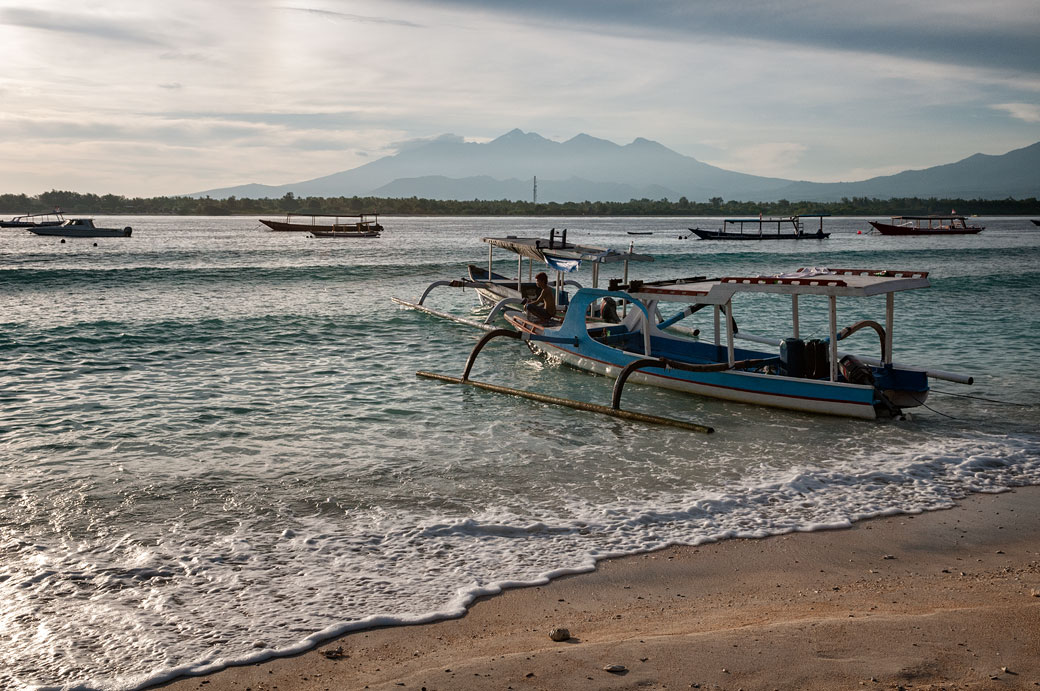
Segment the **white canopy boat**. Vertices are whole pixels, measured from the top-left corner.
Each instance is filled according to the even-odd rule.
[[[473,349],[461,379],[420,371],[423,376],[534,398],[531,393],[468,380],[469,371],[479,351],[491,338],[502,336],[524,340],[532,350],[580,369],[616,378],[610,408],[560,398],[547,401],[627,418],[638,414],[620,410],[621,391],[628,380],[713,398],[801,411],[869,419],[901,415],[904,409],[924,404],[929,391],[929,377],[970,384],[971,376],[893,362],[894,294],[930,286],[927,272],[850,269],[802,269],[789,274],[644,283],[635,281],[612,290],[582,289],[576,294],[562,323],[539,324],[512,310],[505,317],[517,330],[500,329],[487,334]],[[767,350],[736,347],[738,334],[733,312],[734,298],[753,293],[791,296],[791,336],[781,340],[745,335],[744,339],[772,346]],[[803,341],[800,337],[799,297],[826,296],[829,307],[828,338]],[[838,331],[837,298],[867,298],[884,295],[884,325],[866,319]],[[706,307],[713,308],[714,340],[706,342],[674,333],[674,324]],[[838,351],[838,343],[865,327],[877,332],[880,343],[880,358],[855,356]],[[621,324],[609,325],[592,318],[593,306],[605,297],[628,303],[632,308]],[[659,303],[682,302],[688,306],[668,320],[657,320]],[[651,416],[650,422],[690,427],[690,423]]]
[[[20,216],[16,216],[9,220],[0,220],[0,228],[27,228],[43,226],[56,226],[65,222],[65,218],[59,210],[52,212],[45,212]]]

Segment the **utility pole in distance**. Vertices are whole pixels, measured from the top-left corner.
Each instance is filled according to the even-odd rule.
[[[533,203],[537,205],[537,176],[534,176],[533,181]]]

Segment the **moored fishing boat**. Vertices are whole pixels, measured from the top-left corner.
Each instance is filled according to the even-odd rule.
[[[533,350],[583,370],[616,378],[612,409],[617,411],[622,387],[628,379],[702,396],[800,411],[868,419],[901,414],[904,409],[924,405],[929,392],[928,377],[971,384],[971,376],[893,363],[894,294],[929,286],[928,272],[863,269],[802,269],[788,274],[646,283],[634,282],[613,290],[583,289],[576,294],[564,319],[541,325],[512,310],[505,317],[520,332]],[[743,334],[743,339],[771,346],[769,350],[736,347],[738,331],[733,312],[734,297],[761,294],[791,297],[791,336],[778,340]],[[829,304],[829,337],[805,341],[800,338],[799,300],[800,296],[825,296]],[[837,298],[865,298],[885,296],[884,325],[865,319],[840,330],[837,326]],[[714,339],[706,342],[673,332],[676,323],[707,307],[713,309]],[[873,329],[880,341],[880,356],[876,358],[839,353],[838,342],[865,328]],[[608,297],[631,305],[627,317],[618,325],[608,325],[589,316],[597,302]],[[676,315],[660,322],[655,318],[660,303],[685,303],[686,307]],[[477,349],[467,365],[466,379]]]
[[[788,240],[821,239],[827,238],[831,234],[823,231],[823,218],[829,214],[803,214],[784,217],[767,217],[736,219],[724,219],[722,229],[689,228],[689,230],[703,240]],[[818,219],[818,228],[814,231],[806,229],[804,219]]]
[[[261,223],[273,231],[284,232],[309,232],[316,237],[378,237],[383,230],[383,226],[378,221],[378,214],[318,214],[288,213],[284,221],[259,219]]]
[[[29,232],[39,235],[46,236],[76,237],[85,238],[108,237],[130,237],[133,229],[129,226],[122,228],[104,228],[95,226],[93,219],[83,218],[79,219],[67,219],[61,225],[37,226],[28,228]]]
[[[66,221],[63,215],[59,210],[52,212],[44,212],[33,214],[28,214],[21,216],[16,216],[9,220],[0,220],[0,228],[25,228],[45,226],[55,226],[60,225]]]
[[[316,238],[377,238],[381,236],[381,231],[373,229],[366,230],[362,227],[356,227],[358,228],[337,226],[335,229],[325,230],[321,230],[315,229],[310,231],[311,235]]]
[[[929,215],[927,216],[893,216],[890,223],[870,221],[871,225],[883,235],[909,236],[918,235],[953,235],[976,234],[984,230],[983,226],[968,225],[964,216],[956,215]]]
[[[532,299],[539,293],[533,276],[535,264],[539,264],[555,272],[554,286],[557,309],[561,314],[566,311],[570,296],[570,290],[580,289],[583,285],[574,279],[566,279],[563,275],[575,272],[585,265],[591,266],[591,283],[594,288],[599,286],[601,267],[606,264],[622,264],[623,280],[627,281],[630,262],[653,262],[653,257],[635,252],[632,243],[626,252],[608,248],[578,245],[567,241],[567,230],[558,233],[553,228],[547,238],[507,236],[499,238],[489,237],[481,238],[488,246],[488,258],[486,267],[469,264],[466,278],[441,280],[431,283],[415,303],[395,297],[391,300],[399,305],[463,323],[488,329],[509,305],[519,305],[525,298]],[[482,323],[429,308],[424,303],[431,292],[438,287],[473,288],[483,306],[493,308]],[[517,256],[516,276],[506,276],[493,270],[495,248],[508,250]],[[524,278],[524,259],[528,260],[527,277]]]

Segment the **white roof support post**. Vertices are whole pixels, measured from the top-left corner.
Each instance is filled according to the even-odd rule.
[[[832,295],[829,298],[829,321],[830,379],[833,383],[837,378],[838,360],[837,353],[837,319],[836,296]]]
[[[734,322],[734,318],[732,312],[732,302],[731,300],[726,303],[726,320],[727,342],[727,350],[728,364],[731,368],[735,363],[734,334],[733,328]]]
[[[489,282],[491,279],[492,268],[493,254],[493,245],[489,244],[488,265],[487,269],[488,277]]]
[[[523,256],[518,254],[517,282],[517,291],[522,294],[522,276]]]
[[[792,294],[792,310],[793,332],[793,338],[799,338],[799,315],[798,294]]]
[[[885,357],[882,364],[885,366],[891,365],[893,361],[893,348],[894,304],[894,293],[890,292],[886,294],[886,312],[885,335]]]
[[[648,358],[652,357],[650,327],[650,318],[648,312],[640,311],[643,324],[643,337],[644,341],[643,345],[644,349],[644,357]]]

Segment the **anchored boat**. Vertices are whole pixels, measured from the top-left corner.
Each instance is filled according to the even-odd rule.
[[[378,214],[361,214],[357,215],[335,214],[314,214],[288,213],[284,221],[260,219],[260,222],[273,231],[284,232],[310,232],[314,237],[327,238],[366,238],[379,237],[384,228],[378,221]]]
[[[724,219],[723,229],[688,228],[702,240],[788,240],[821,239],[827,238],[830,234],[823,231],[823,218],[830,214],[804,214],[785,217],[738,219]],[[806,228],[803,219],[818,219],[818,226],[815,232]]]
[[[983,226],[969,226],[966,222],[966,217],[957,215],[931,215],[927,216],[893,216],[890,223],[870,221],[871,225],[882,234],[903,236],[918,235],[953,235],[976,234],[984,230]]]
[[[26,228],[44,226],[55,226],[60,225],[66,221],[61,212],[56,211],[54,212],[46,212],[34,214],[29,214],[21,216],[16,216],[9,220],[0,220],[0,228]]]
[[[928,377],[970,384],[972,377],[892,362],[895,293],[929,287],[928,272],[851,269],[803,269],[790,274],[629,284],[614,290],[579,289],[561,323],[548,326],[535,323],[516,312],[506,313],[507,320],[526,335],[530,348],[580,369],[616,378],[613,407],[618,408],[621,389],[627,379],[703,396],[801,411],[869,419],[901,414],[904,409],[923,405],[929,393]],[[772,346],[768,350],[736,347],[738,332],[733,313],[734,299],[747,294],[790,296],[792,316],[791,336],[782,340],[743,335],[748,340]],[[799,337],[799,297],[808,295],[825,296],[829,303],[829,338],[804,341]],[[884,325],[874,321],[863,321],[838,330],[836,298],[881,296],[885,297]],[[704,308],[713,309],[714,339],[707,342],[675,333],[671,326]],[[865,327],[878,334],[880,357],[855,356],[838,351],[838,343]],[[606,297],[626,302],[633,307],[620,325],[609,325],[588,317],[591,306]],[[686,307],[675,316],[660,322],[655,318],[660,303],[686,303]]]
[[[488,245],[487,267],[469,265],[466,278],[442,280],[431,283],[415,303],[395,297],[391,300],[399,305],[451,320],[487,330],[494,328],[493,323],[509,307],[516,308],[525,298],[532,299],[539,293],[533,277],[535,263],[555,271],[555,294],[558,313],[566,312],[571,292],[583,286],[578,281],[564,278],[564,274],[573,273],[586,264],[591,266],[592,287],[599,287],[601,267],[605,264],[622,264],[623,280],[627,282],[630,262],[652,262],[653,257],[635,252],[632,243],[627,251],[619,251],[608,248],[578,245],[567,241],[567,230],[558,233],[553,228],[547,238],[509,236],[500,238],[486,237],[481,239]],[[493,308],[481,323],[428,307],[425,303],[431,292],[440,287],[473,288],[483,306]],[[495,248],[507,250],[517,256],[517,271],[515,276],[506,276],[493,270]],[[527,275],[524,279],[524,263],[527,259]]]

